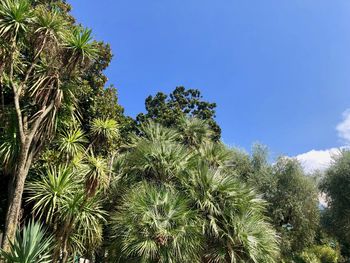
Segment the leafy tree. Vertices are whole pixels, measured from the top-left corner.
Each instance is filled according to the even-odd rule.
[[[202,120],[206,120],[211,129],[213,140],[219,140],[221,135],[221,130],[215,120],[215,112],[216,104],[203,101],[200,91],[195,89],[186,89],[183,87],[177,87],[169,96],[161,92],[157,93],[154,97],[150,96],[147,98],[145,104],[147,113],[141,113],[135,118],[140,124],[148,120],[153,120],[167,127],[179,127],[183,117],[195,117]]]
[[[232,176],[223,172],[219,169],[215,170],[209,169],[207,165],[198,163],[192,171],[188,180],[186,180],[185,187],[186,191],[202,214],[203,218],[203,227],[206,238],[206,245],[203,255],[203,261],[208,262],[275,262],[278,255],[277,235],[264,214],[265,204],[263,200],[257,197],[254,191]]]
[[[350,236],[349,232],[350,224],[349,218],[350,214],[349,195],[350,197],[350,151],[343,150],[339,155],[335,157],[334,162],[331,167],[327,170],[323,179],[320,185],[321,190],[327,195],[327,207],[324,211],[322,221],[327,231],[331,233],[337,237],[342,246],[342,253],[349,258],[350,254]]]
[[[319,222],[318,195],[316,187],[312,180],[304,175],[303,171],[299,163],[295,160],[287,158],[280,158],[273,167],[273,181],[272,179],[269,190],[264,193],[266,200],[270,203],[269,212],[278,231],[281,235],[282,243],[282,252],[284,256],[289,257],[298,252],[311,245],[314,241]]]

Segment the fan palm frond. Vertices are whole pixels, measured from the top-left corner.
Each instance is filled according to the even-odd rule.
[[[186,170],[188,160],[190,159],[191,155],[182,145],[171,142],[163,141],[151,142],[147,140],[141,140],[134,149],[133,148],[127,156],[127,162],[130,168],[131,172],[137,176],[141,176],[148,179],[164,182],[168,182],[174,179],[182,173],[182,171]]]
[[[264,215],[266,204],[254,191],[239,181],[235,177],[225,173],[219,169],[212,170],[204,163],[198,163],[197,168],[189,177],[188,185],[185,186],[189,195],[204,216],[203,230],[206,235],[208,248],[204,258],[209,262],[275,262],[279,251],[278,244],[278,238],[272,226],[268,223],[268,219]]]
[[[185,145],[187,145],[193,147],[199,147],[202,143],[210,141],[213,134],[213,133],[208,124],[207,121],[192,117],[190,118],[184,116],[180,120],[180,130],[182,139]]]
[[[184,199],[176,191],[147,184],[142,184],[127,193],[120,208],[112,217],[111,228],[116,245],[120,248],[124,261],[119,262],[128,262],[134,260],[138,262],[200,262],[201,240],[201,229],[198,217],[196,211],[190,209],[188,200]]]
[[[140,136],[133,135],[131,139],[133,145],[137,144],[140,140],[145,139],[151,142],[161,142],[159,141],[166,142],[164,141],[170,142],[174,142],[179,141],[180,137],[180,135],[175,129],[167,128],[158,123],[151,121],[143,123],[139,129]]]

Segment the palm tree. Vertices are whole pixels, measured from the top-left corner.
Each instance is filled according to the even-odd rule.
[[[27,201],[33,203],[33,210],[34,214],[45,220],[46,223],[51,224],[56,224],[58,216],[63,206],[67,201],[72,196],[79,190],[80,186],[79,181],[82,182],[81,176],[77,176],[74,173],[72,168],[67,166],[50,166],[41,172],[38,178],[28,182],[26,186],[26,192],[28,193],[28,197]]]
[[[178,192],[173,189],[154,185],[146,183],[141,183],[124,196],[123,201],[118,210],[111,218],[111,232],[113,237],[112,246],[115,250],[116,262],[200,262],[201,242],[201,225],[196,210],[191,209],[188,200],[181,196]]]
[[[38,262],[43,263],[48,263],[52,262],[50,252],[52,250],[53,240],[52,236],[47,236],[46,232],[40,224],[31,221],[21,231],[17,230],[15,238],[15,241],[10,243],[10,252],[0,251],[0,258],[4,259],[7,263],[34,263]]]
[[[125,157],[126,164],[125,164],[130,174],[139,179],[144,178],[161,182],[168,182],[173,180],[185,170],[189,159],[191,158],[190,152],[182,145],[176,141],[179,137],[179,134],[174,130],[166,128],[152,122],[142,126],[140,131],[142,135],[141,137],[132,137],[128,152]]]
[[[186,191],[193,201],[195,206],[202,212],[203,218],[203,228],[205,232],[207,242],[207,246],[203,258],[204,262],[252,262],[256,263],[263,262],[274,262],[278,253],[277,235],[264,215],[265,209],[265,202],[257,196],[253,190],[247,187],[230,174],[226,174],[220,169],[210,169],[206,163],[198,162],[195,168],[190,172],[188,181],[184,185]]]
[[[194,148],[199,147],[202,143],[206,142],[210,142],[213,135],[212,131],[207,121],[192,117],[187,117],[185,116],[180,119],[179,130],[184,144]]]
[[[5,238],[3,244],[4,249],[9,249],[9,241],[13,241],[18,220],[23,190],[24,186],[32,160],[38,155],[47,139],[51,138],[56,126],[56,119],[65,97],[74,86],[74,74],[80,74],[86,65],[96,57],[96,49],[91,37],[91,31],[65,24],[60,13],[43,6],[34,9],[29,0],[3,0],[0,6],[0,38],[5,40],[1,46],[1,86],[5,85],[13,91],[13,99],[17,125],[16,133],[19,146],[17,164],[13,172],[14,180],[10,180],[9,206],[6,219],[5,232]]]
[[[231,150],[225,145],[223,143],[209,142],[203,142],[199,147],[197,151],[198,151],[198,157],[196,157],[206,161],[209,166],[215,168],[219,168],[219,167],[223,168],[228,165],[229,161],[231,160],[233,155]]]

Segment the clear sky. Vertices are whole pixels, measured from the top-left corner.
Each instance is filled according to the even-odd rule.
[[[158,91],[169,92],[179,85],[200,89],[205,99],[217,103],[217,120],[223,131],[223,139],[226,144],[242,147],[249,150],[252,143],[258,141],[268,145],[273,155],[284,154],[292,156],[307,152],[313,149],[320,150],[340,146],[344,144],[337,134],[336,126],[342,121],[342,114],[350,105],[350,0],[163,0],[69,0],[73,8],[73,13],[80,23],[92,29],[96,38],[110,43],[115,57],[106,73],[109,79],[118,89],[120,102],[125,108],[127,114],[133,116],[144,110],[144,101],[147,96]]]

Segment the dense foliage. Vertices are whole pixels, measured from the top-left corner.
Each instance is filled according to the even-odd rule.
[[[350,154],[345,150],[320,180],[306,177],[299,163],[294,159],[283,157],[269,162],[267,147],[255,144],[251,154],[227,146],[220,141],[221,130],[215,119],[216,104],[205,101],[199,90],[177,87],[169,96],[161,92],[146,99],[146,112],[138,115],[135,120],[123,115],[123,109],[118,103],[117,90],[112,86],[106,87],[107,78],[103,73],[112,57],[109,45],[92,39],[91,31],[76,23],[70,12],[70,6],[63,0],[0,0],[0,174],[2,182],[0,192],[0,212],[2,240],[1,260],[8,262],[72,262],[82,257],[97,262],[205,262],[270,263],[277,262],[324,263],[347,262],[349,254],[349,192]],[[320,212],[317,199],[320,191],[327,195],[328,207]]]

